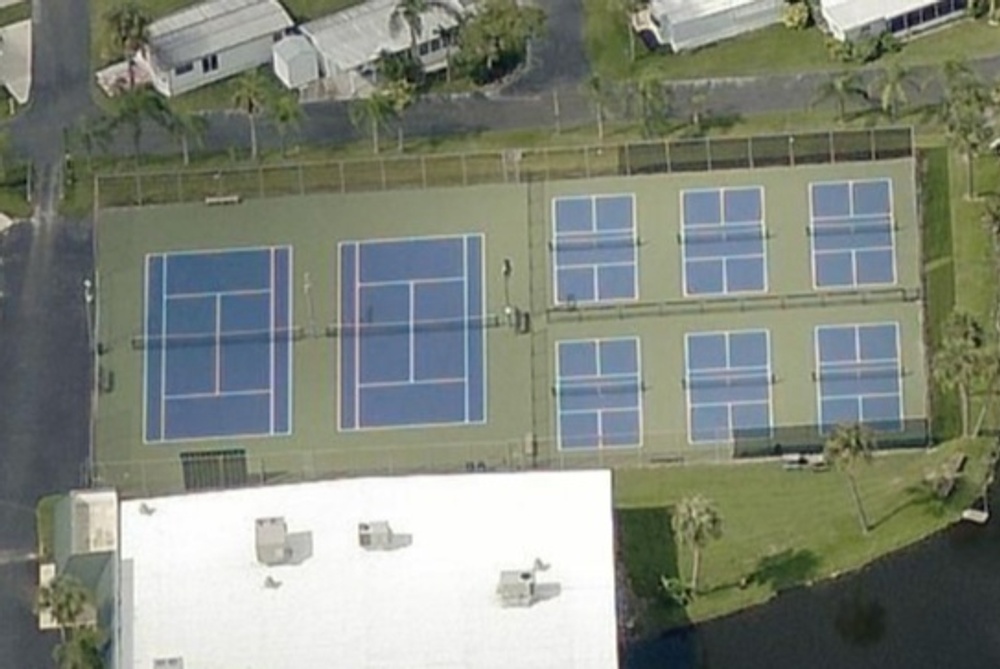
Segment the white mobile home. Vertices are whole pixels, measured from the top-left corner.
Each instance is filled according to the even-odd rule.
[[[294,22],[278,0],[208,0],[154,21],[150,26],[148,42],[136,59],[148,71],[154,87],[165,96],[177,95],[262,65],[271,61],[273,44],[292,28]]]
[[[391,29],[391,18],[398,0],[369,0],[362,4],[303,25],[301,31],[312,43],[319,54],[321,85],[327,94],[343,99],[366,96],[373,90],[376,64],[383,53],[398,53],[411,48],[410,32],[404,24],[397,30]],[[422,16],[422,28],[418,38],[418,55],[427,73],[437,71],[446,67],[448,50],[452,47],[453,29],[457,27],[456,13],[465,11],[464,7],[456,0],[454,13],[434,6]]]
[[[662,42],[676,52],[703,46],[762,28],[780,21],[785,0],[651,0],[651,14]]]
[[[821,14],[831,34],[840,41],[850,41],[887,32],[900,36],[913,34],[964,16],[970,0],[821,0]]]

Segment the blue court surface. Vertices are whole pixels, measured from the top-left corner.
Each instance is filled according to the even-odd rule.
[[[873,180],[815,183],[810,188],[811,210],[811,224],[809,228],[812,244],[814,285],[818,288],[839,287],[853,288],[861,286],[895,284],[894,226],[892,208],[891,180],[886,179]]]
[[[485,333],[483,265],[484,240],[482,235],[451,236],[340,243],[340,430],[480,423],[485,421]]]
[[[821,326],[816,329],[816,346],[819,413],[821,427],[827,431],[840,424],[860,422],[880,430],[897,431],[902,429],[902,380],[897,323]]]
[[[641,446],[642,440],[641,366],[638,338],[604,339],[561,341],[556,343],[556,382],[558,443],[560,449],[586,449]]]
[[[729,441],[738,436],[749,437],[770,436],[772,424],[771,391],[773,379],[770,363],[769,332],[764,330],[727,332],[691,333],[686,334],[686,368],[685,383],[687,394],[689,425],[689,442],[694,443]]]
[[[633,194],[559,197],[553,200],[553,235],[551,243],[556,304],[594,303],[637,299],[638,294],[637,275],[637,240],[635,216],[635,199]]]
[[[287,247],[223,250],[219,251],[152,254],[146,257],[145,288],[145,400],[144,433],[146,442],[225,437],[288,434],[291,430],[290,384],[291,368],[291,250]]]
[[[684,268],[684,289],[686,295],[724,295],[738,293],[762,292],[767,290],[763,201],[763,190],[759,187],[690,190],[682,192],[682,227],[681,238]]]

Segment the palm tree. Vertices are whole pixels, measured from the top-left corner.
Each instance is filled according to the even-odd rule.
[[[298,97],[293,93],[282,93],[270,96],[267,101],[268,113],[274,124],[279,136],[282,157],[286,155],[286,137],[289,131],[297,131],[304,116]]]
[[[158,93],[148,88],[139,88],[125,92],[115,100],[115,111],[112,122],[112,127],[116,129],[123,125],[128,126],[131,131],[134,158],[138,165],[141,153],[141,141],[145,122],[149,120],[169,131],[171,124],[171,110],[167,103]]]
[[[629,48],[630,62],[634,63],[636,59],[636,40],[635,31],[632,26],[632,17],[635,13],[649,7],[649,0],[617,0],[617,5],[616,10],[622,13],[625,20],[625,28],[629,37]]]
[[[810,106],[815,106],[833,100],[837,110],[837,121],[842,124],[846,118],[846,111],[849,101],[856,98],[868,99],[868,94],[862,85],[859,73],[850,71],[843,71],[833,75],[818,86]]]
[[[62,640],[66,640],[67,630],[78,625],[87,607],[92,604],[92,596],[79,580],[71,576],[60,575],[56,577],[48,584],[39,588],[37,595],[37,606],[39,610],[48,611],[59,627]]]
[[[598,74],[594,73],[584,82],[584,92],[589,98],[594,108],[597,125],[598,139],[603,143],[605,132],[604,123],[606,119],[607,105],[610,97],[610,93],[604,79]]]
[[[402,153],[404,146],[404,138],[403,115],[406,109],[413,104],[416,98],[414,85],[410,81],[402,80],[384,88],[380,93],[385,99],[391,115],[396,120],[397,136],[397,150]]]
[[[963,436],[972,436],[971,421],[971,396],[972,388],[979,383],[989,367],[984,333],[981,325],[968,313],[961,311],[955,311],[948,318],[942,331],[942,347],[934,356],[932,363],[932,372],[935,379],[944,389],[957,391],[959,395],[960,409]]]
[[[832,463],[845,474],[856,509],[860,526],[865,534],[871,529],[856,481],[856,469],[859,463],[870,463],[876,446],[874,435],[870,428],[860,423],[838,425],[825,443],[824,452],[825,458]]]
[[[169,126],[168,130],[171,134],[180,144],[184,165],[188,166],[190,162],[190,146],[192,142],[201,146],[208,128],[208,120],[200,114],[188,111],[170,104]]]
[[[975,192],[975,158],[990,142],[993,136],[993,126],[989,123],[986,92],[978,89],[967,89],[957,97],[951,99],[947,106],[945,121],[946,132],[953,148],[962,155],[966,166],[966,199],[973,199]]]
[[[382,91],[376,90],[369,97],[352,101],[349,108],[349,113],[352,124],[360,131],[367,131],[371,132],[373,153],[378,154],[380,145],[379,132],[380,128],[384,126],[393,112],[392,102]]]
[[[671,522],[674,533],[692,552],[691,591],[697,591],[702,551],[712,539],[719,539],[722,535],[722,518],[713,502],[700,495],[684,498],[674,507]]]
[[[151,19],[148,13],[133,0],[124,0],[105,14],[104,21],[111,36],[116,53],[123,55],[128,60],[129,90],[135,88],[135,55],[144,46],[148,39],[148,33]]]
[[[236,88],[232,97],[233,107],[248,117],[251,143],[251,156],[254,161],[258,156],[257,118],[264,109],[266,101],[270,92],[270,87],[268,82],[261,73],[259,69],[246,72],[237,79]]]
[[[909,103],[908,89],[914,86],[911,72],[899,64],[894,62],[884,69],[874,85],[883,113],[887,114],[890,120],[895,121],[898,117],[901,108]]]
[[[669,93],[656,75],[645,75],[638,80],[631,92],[637,105],[644,136],[648,138],[658,135],[663,128],[670,110]]]

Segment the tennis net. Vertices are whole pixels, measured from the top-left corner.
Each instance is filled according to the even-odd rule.
[[[138,335],[131,338],[131,348],[138,350],[151,350],[185,348],[200,348],[216,346],[229,346],[233,345],[267,343],[279,341],[293,341],[301,339],[305,336],[304,328],[298,327],[263,330],[242,330],[196,333],[184,333],[160,335]]]

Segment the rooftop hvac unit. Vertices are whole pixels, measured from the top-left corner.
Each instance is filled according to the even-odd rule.
[[[292,550],[288,543],[288,537],[287,526],[284,518],[278,517],[256,519],[256,553],[258,561],[265,565],[272,566],[286,564],[292,556]]]
[[[412,542],[412,535],[406,534],[394,533],[387,521],[370,521],[358,523],[358,541],[361,548],[370,551],[387,551],[409,546]]]
[[[536,579],[534,571],[520,570],[506,570],[501,572],[497,592],[504,607],[528,607],[534,602],[535,596]]]

